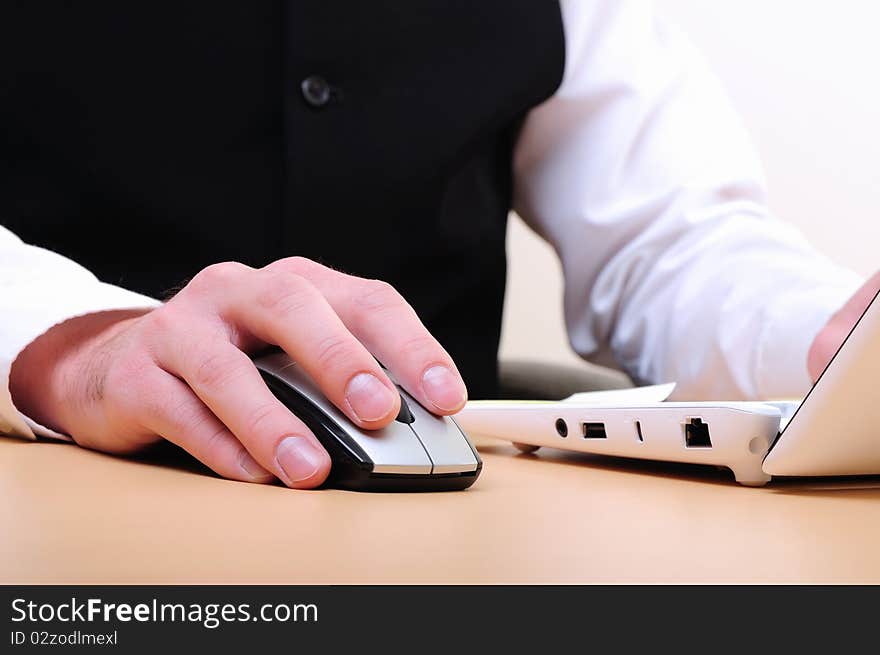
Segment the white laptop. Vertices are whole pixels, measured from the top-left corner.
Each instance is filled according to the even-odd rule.
[[[827,476],[880,475],[880,304],[876,296],[806,397],[799,402],[665,402],[675,385],[662,385],[626,390],[578,394],[561,401],[471,401],[455,418],[464,431],[512,441],[526,451],[545,446],[599,454],[721,466],[731,469],[738,483],[753,486],[765,485],[774,476]]]

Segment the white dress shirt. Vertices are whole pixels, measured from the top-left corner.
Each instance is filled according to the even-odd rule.
[[[565,316],[572,347],[586,359],[623,369],[640,382],[678,381],[677,397],[729,399],[798,396],[808,391],[807,352],[817,332],[864,280],[816,252],[793,227],[776,219],[767,211],[761,168],[750,141],[720,87],[683,35],[659,21],[646,0],[561,0],[567,50],[564,77],[555,95],[528,115],[514,155],[515,210],[557,249],[565,276]],[[60,437],[16,411],[8,389],[9,369],[19,353],[33,340],[60,321],[91,312],[157,306],[156,300],[101,282],[78,264],[55,253],[25,243],[0,226],[0,432],[34,438],[35,434]]]

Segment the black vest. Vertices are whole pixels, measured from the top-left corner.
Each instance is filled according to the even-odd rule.
[[[103,280],[158,297],[212,262],[235,260],[259,267],[284,256],[303,255],[356,275],[384,279],[396,286],[458,363],[474,398],[497,393],[497,354],[506,270],[504,239],[512,189],[511,152],[525,113],[554,93],[562,79],[565,46],[559,3],[546,0],[310,0],[283,2],[131,2],[2,2],[0,25],[0,222],[28,242],[51,248],[83,264]]]

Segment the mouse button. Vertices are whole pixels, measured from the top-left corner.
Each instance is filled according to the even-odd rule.
[[[273,375],[280,381],[296,391],[302,396],[326,413],[336,418],[343,416],[333,404],[324,395],[318,386],[304,370],[289,359],[287,355],[283,353],[277,356],[273,355],[269,358],[262,359],[256,362],[258,368]]]
[[[401,423],[410,424],[414,422],[415,418],[405,398],[403,393],[400,393],[400,410],[395,420]]]
[[[386,473],[431,474],[432,463],[425,449],[408,424],[394,422],[378,430],[362,430],[325,397],[311,378],[285,354],[280,353],[261,358],[255,362],[260,369],[267,372],[279,382],[289,388],[285,393],[284,387],[278,391],[290,401],[301,397],[323,415],[321,421],[332,421],[333,432],[340,432],[362,450],[373,464],[373,472]]]
[[[425,420],[421,420],[412,426],[434,464],[433,474],[471,472],[477,470],[480,461],[466,436],[451,418],[431,415]]]
[[[407,473],[413,475],[429,475],[433,467],[433,463],[421,443],[412,432],[408,425],[393,424],[380,429],[360,432],[355,439],[360,447],[364,449],[373,462],[373,473]]]
[[[430,474],[434,465],[424,447],[407,424],[393,423],[381,429],[359,431],[354,438],[358,444],[368,455],[374,464],[372,472],[381,473]]]

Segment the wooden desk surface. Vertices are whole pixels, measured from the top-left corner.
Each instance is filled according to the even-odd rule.
[[[728,474],[712,469],[627,461],[547,451],[529,457],[502,443],[480,440],[485,472],[470,491],[426,494],[367,494],[330,490],[307,492],[224,481],[178,459],[167,462],[123,460],[66,445],[0,439],[0,583],[581,583],[608,582],[880,582],[880,478],[841,482],[783,482],[759,489],[739,487]]]

